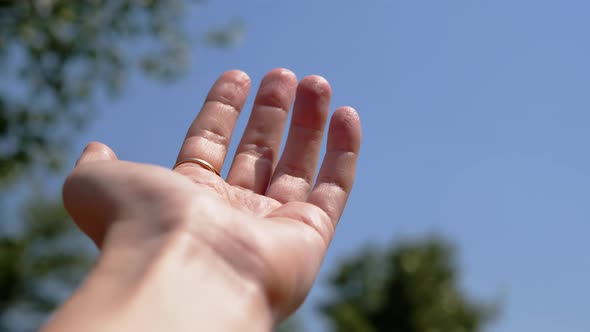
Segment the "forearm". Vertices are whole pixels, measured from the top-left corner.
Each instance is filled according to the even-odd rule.
[[[274,320],[261,289],[254,283],[243,277],[204,247],[199,247],[189,235],[179,234],[172,238],[156,241],[141,248],[124,245],[105,249],[96,267],[82,286],[43,329],[42,332],[73,331],[200,331],[271,331]]]

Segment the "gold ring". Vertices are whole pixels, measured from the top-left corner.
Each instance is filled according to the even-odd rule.
[[[172,169],[174,170],[176,168],[180,165],[186,163],[193,163],[198,165],[204,169],[205,169],[214,173],[219,176],[220,176],[220,174],[213,165],[212,165],[208,162],[202,159],[196,158],[186,158],[177,162]]]

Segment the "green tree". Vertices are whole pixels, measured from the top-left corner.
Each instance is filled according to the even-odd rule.
[[[130,68],[139,65],[148,72],[164,77],[174,74],[184,63],[185,43],[177,18],[182,9],[183,1],[179,0],[159,1],[109,0],[80,1],[58,0],[0,0],[0,70],[3,82],[11,82],[0,90],[0,160],[0,179],[4,180],[27,171],[31,166],[56,168],[64,155],[64,144],[69,143],[73,128],[80,129],[89,117],[93,99],[101,89],[111,93],[117,92]],[[145,47],[131,48],[128,43],[140,45],[145,42]]]
[[[89,267],[93,256],[89,242],[83,243],[76,229],[70,226],[69,219],[59,200],[37,192],[22,208],[23,224],[10,235],[5,231],[0,236],[0,315],[0,331],[21,330],[34,330],[44,317],[60,303],[72,288],[78,284],[84,273]],[[18,320],[17,324],[9,323],[12,316],[12,321]]]
[[[494,315],[496,306],[467,298],[459,286],[459,277],[452,246],[440,238],[432,237],[418,241],[403,241],[384,251],[369,249],[358,255],[348,259],[339,266],[328,281],[334,296],[321,306],[321,311],[331,323],[334,331],[359,332],[472,332],[479,331]]]
[[[81,1],[59,0],[0,0],[0,73],[3,82],[10,82],[0,86],[0,181],[17,178],[15,175],[26,173],[32,165],[42,169],[59,167],[74,130],[80,130],[91,116],[94,98],[102,92],[112,95],[120,91],[128,73],[134,69],[164,80],[175,77],[187,67],[190,37],[185,28],[185,15],[189,6],[201,2],[193,0],[95,0]],[[232,20],[228,26],[214,29],[205,36],[210,45],[228,47],[241,37],[243,26],[239,20]]]

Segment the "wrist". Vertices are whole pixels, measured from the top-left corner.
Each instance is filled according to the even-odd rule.
[[[164,323],[163,330],[181,331],[186,328],[191,330],[196,326],[203,330],[218,331],[270,331],[273,324],[271,312],[261,287],[251,279],[241,275],[217,255],[213,250],[196,239],[188,232],[180,231],[150,243],[145,241],[145,247],[140,250],[133,250],[125,260],[121,260],[120,251],[105,248],[103,265],[106,277],[121,279],[119,275],[113,275],[118,270],[124,270],[128,276],[126,296],[130,299],[128,309],[137,313],[138,318],[146,315],[146,303],[156,303],[153,309],[154,322],[145,328],[159,322]],[[139,262],[135,268],[129,269],[129,259]],[[171,329],[171,323],[178,324]]]
[[[271,331],[273,324],[273,317],[262,288],[254,281],[241,275],[206,246],[200,244],[188,233],[180,233],[156,240],[143,242],[143,246],[123,245],[105,246],[98,264],[83,286],[71,300],[76,302],[76,296],[85,298],[84,303],[93,303],[93,307],[84,311],[93,314],[85,321],[96,321],[97,331],[109,331],[109,326],[113,326],[114,330],[169,331],[201,330],[218,331]]]

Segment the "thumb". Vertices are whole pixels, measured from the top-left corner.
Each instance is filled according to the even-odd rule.
[[[87,163],[97,161],[101,161],[118,160],[116,155],[111,148],[104,144],[99,142],[91,142],[87,144],[87,145],[75,165],[76,166]]]
[[[116,161],[118,159],[114,152],[105,144],[98,142],[89,142],[75,165],[74,169],[66,179],[63,188],[63,198],[64,206],[72,218],[79,226],[99,246],[104,236],[105,226],[100,219],[104,217],[105,213],[109,213],[110,209],[106,209],[102,207],[97,209],[93,203],[101,202],[96,195],[96,191],[89,193],[87,181],[88,177],[80,177],[80,173],[84,174],[84,170],[89,167],[79,167],[84,164],[92,164],[93,162],[108,161]],[[88,199],[88,195],[93,196],[92,199]]]

